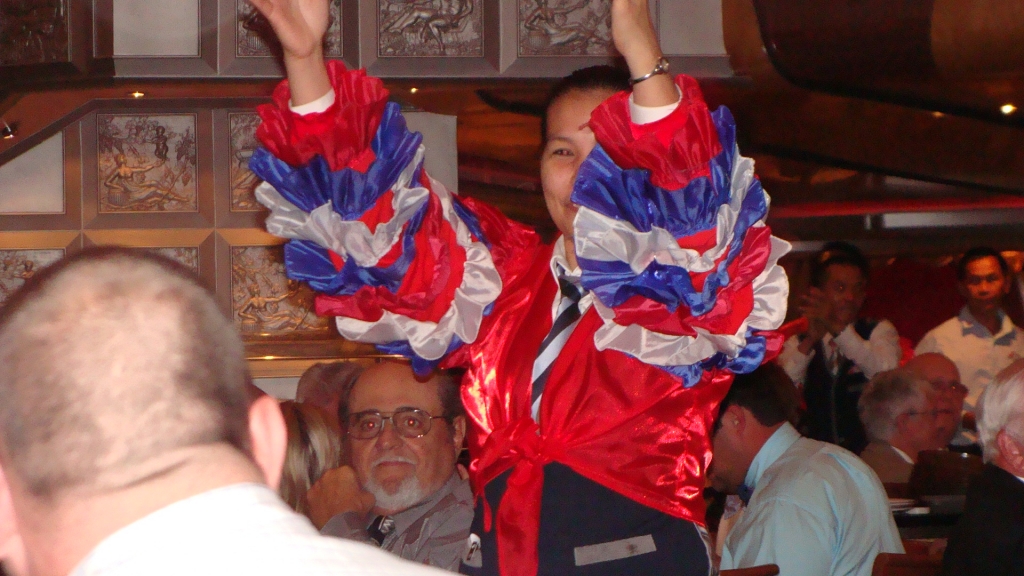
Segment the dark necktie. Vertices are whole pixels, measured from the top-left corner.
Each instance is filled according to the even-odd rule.
[[[385,538],[394,528],[394,521],[393,517],[381,515],[376,517],[367,529],[368,536],[377,546],[381,546]]]
[[[543,341],[539,349],[534,365],[533,372],[535,376],[532,387],[531,403],[535,403],[542,393],[554,362],[579,319],[581,315],[579,304],[582,297],[581,291],[573,283],[559,277],[560,290],[563,297],[559,305],[558,313],[548,334]]]
[[[747,506],[752,495],[754,490],[746,485],[743,484],[738,487],[737,491],[737,495],[746,507]]]

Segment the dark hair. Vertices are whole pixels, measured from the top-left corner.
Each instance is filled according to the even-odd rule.
[[[597,65],[576,70],[569,75],[563,78],[553,86],[547,97],[541,121],[541,129],[542,147],[546,142],[547,134],[548,112],[552,104],[557,100],[570,92],[577,91],[606,90],[617,92],[630,89],[630,75],[626,70],[608,65]]]
[[[792,381],[780,366],[773,362],[765,364],[748,374],[736,374],[729,390],[719,407],[718,417],[714,426],[714,431],[718,430],[722,416],[730,406],[735,405],[748,409],[762,426],[772,426],[785,421],[796,422],[799,403],[798,394]]]
[[[829,267],[835,265],[846,265],[858,267],[866,281],[869,277],[870,269],[868,261],[860,249],[849,243],[838,241],[834,241],[826,244],[816,256],[811,268],[811,285],[819,288],[824,284]]]
[[[996,259],[1004,277],[1009,275],[1009,268],[1008,264],[1001,254],[1001,253],[989,247],[982,246],[972,248],[965,252],[958,262],[956,267],[957,279],[962,282],[966,277],[967,271],[967,266],[972,262],[986,258],[991,257]]]
[[[451,422],[455,417],[466,414],[461,399],[461,382],[464,371],[456,369],[451,370],[440,370],[431,376],[438,378],[438,395],[442,410],[441,416]],[[343,429],[347,424],[348,417],[350,413],[349,405],[350,395],[359,378],[352,378],[346,381],[342,389],[338,406],[338,420]]]

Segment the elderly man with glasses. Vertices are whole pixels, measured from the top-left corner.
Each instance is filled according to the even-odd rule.
[[[323,525],[322,534],[369,542],[406,559],[456,571],[467,546],[474,509],[472,491],[456,464],[466,432],[466,420],[460,400],[458,382],[446,374],[437,373],[427,380],[417,379],[408,365],[399,363],[382,363],[369,368],[343,392],[339,406],[345,450],[351,466],[330,471],[308,494],[313,522]]]
[[[905,483],[909,481],[913,467],[921,451],[938,448],[936,441],[939,414],[936,403],[936,392],[928,381],[907,370],[893,370],[878,374],[868,383],[859,400],[859,414],[871,443],[859,455],[876,473],[883,483]]]

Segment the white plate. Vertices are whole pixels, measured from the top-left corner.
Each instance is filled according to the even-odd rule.
[[[908,510],[914,507],[915,501],[914,499],[904,498],[889,498],[889,506],[891,511],[901,511]]]

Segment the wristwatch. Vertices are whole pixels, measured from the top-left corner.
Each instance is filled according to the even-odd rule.
[[[633,78],[629,80],[631,86],[644,81],[654,76],[668,73],[670,64],[668,60],[662,56],[658,60],[653,70],[650,72],[638,78]]]

